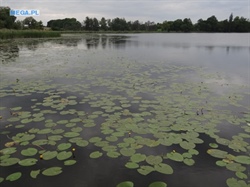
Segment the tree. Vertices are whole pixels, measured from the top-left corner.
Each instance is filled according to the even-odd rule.
[[[233,23],[233,14],[231,13],[230,17],[229,15],[228,27],[228,31],[231,32],[231,31],[233,28],[232,29]]]
[[[32,17],[26,17],[23,21],[24,25],[27,25],[29,29],[36,29],[37,23],[37,21]]]
[[[168,21],[164,21],[161,25],[161,30],[164,31],[169,31],[170,23],[169,25]]]
[[[16,17],[14,16],[10,16],[10,8],[8,7],[0,7],[0,29],[3,28],[12,29],[14,25],[14,23],[16,19]]]
[[[140,29],[140,24],[139,20],[137,20],[131,23],[131,30],[135,31],[139,31]]]
[[[84,20],[85,25],[85,29],[88,30],[90,30],[90,23],[91,25],[90,21],[91,22],[89,17],[86,17],[85,22]]]
[[[126,20],[123,18],[116,18],[112,20],[111,23],[111,30],[118,31],[123,31],[128,30],[128,26]]]
[[[181,19],[178,19],[174,21],[170,26],[169,30],[172,31],[179,32],[183,29],[181,27],[183,23]]]
[[[105,18],[103,17],[102,17],[99,24],[100,24],[100,29],[106,31],[107,29],[107,22]]]
[[[97,18],[93,18],[93,23],[92,21],[93,26],[92,24],[92,28],[94,31],[98,31],[99,29],[99,20],[98,22]]]
[[[186,32],[191,32],[193,30],[193,26],[192,22],[190,18],[185,18],[182,23],[181,27],[181,31]]]
[[[218,32],[218,20],[217,19],[214,15],[210,17],[206,20],[208,32]]]
[[[18,30],[23,29],[23,21],[17,20],[14,24],[13,28]]]
[[[233,31],[236,32],[249,32],[250,30],[250,26],[249,28],[250,24],[248,20],[247,22],[247,19],[243,17],[236,16],[233,21]]]

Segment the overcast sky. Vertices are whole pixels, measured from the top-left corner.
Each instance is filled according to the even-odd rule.
[[[199,18],[206,19],[214,14],[219,21],[222,20],[227,19],[232,12],[234,16],[242,16],[249,19],[250,11],[250,0],[0,0],[0,6],[8,6],[12,9],[38,9],[40,12],[40,16],[33,17],[38,21],[42,21],[45,26],[50,19],[76,18],[81,23],[86,17],[86,16],[99,18],[104,17],[110,19],[118,17],[120,18],[124,18],[128,21],[133,21],[137,20],[145,22],[146,21],[162,22],[166,20],[171,21],[178,19],[191,18],[192,22],[196,23]],[[18,16],[18,20],[23,20],[25,17]]]

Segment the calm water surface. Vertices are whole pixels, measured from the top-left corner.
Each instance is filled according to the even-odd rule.
[[[131,73],[131,79],[135,79],[141,73],[150,73],[150,67],[156,67],[160,71],[168,66],[185,67],[191,67],[202,69],[204,73],[216,75],[202,79],[190,70],[181,71],[187,81],[199,83],[203,82],[209,84],[213,94],[224,95],[228,90],[219,86],[227,84],[241,86],[250,84],[250,34],[233,34],[118,34],[96,35],[66,34],[60,39],[38,39],[16,40],[0,46],[0,82],[2,89],[8,89],[8,84],[20,81],[43,80],[47,76],[50,80],[47,84],[62,84],[67,86],[82,84],[91,84],[92,79],[87,76],[77,80],[77,75],[81,76],[92,72],[99,76],[101,81],[116,81]],[[48,186],[59,187],[84,187],[115,186],[125,180],[133,181],[136,187],[144,187],[155,181],[162,181],[167,183],[169,187],[226,187],[226,180],[231,177],[235,177],[234,173],[224,168],[215,165],[216,159],[206,153],[209,148],[209,143],[214,142],[213,138],[201,133],[200,138],[205,142],[196,146],[199,156],[194,156],[195,166],[191,167],[179,162],[166,161],[174,168],[174,175],[165,175],[153,172],[146,176],[139,174],[136,169],[132,170],[124,167],[128,159],[121,156],[115,159],[104,156],[98,159],[89,159],[89,154],[94,151],[102,149],[91,145],[87,146],[84,150],[77,152],[77,164],[65,168],[63,173],[54,177],[48,177],[41,175],[36,179],[29,178],[30,168],[17,166],[9,167],[0,167],[0,177],[5,176],[18,170],[23,172],[22,178],[13,183],[6,181],[0,185],[4,187],[14,186],[19,187],[25,186],[29,187],[33,186],[40,187]],[[14,96],[7,96],[0,99],[0,105],[9,108],[16,106],[31,107],[30,98],[36,98],[42,103],[43,93],[34,93],[33,95],[19,98]],[[236,133],[244,132],[241,128],[237,127],[230,129],[224,126],[219,126],[222,136],[229,139]],[[169,149],[161,145],[151,150],[143,149],[140,152],[155,155],[161,154]],[[100,134],[98,125],[91,130],[86,130],[84,136],[89,138]],[[96,84],[92,87],[87,88],[92,92],[97,94],[106,92],[105,88]],[[249,111],[250,102],[248,94],[242,103],[243,107]],[[116,65],[122,69],[106,72],[101,70]],[[4,118],[1,122],[0,130],[4,131],[9,123]],[[46,168],[46,163],[40,163],[32,169]],[[8,111],[0,109],[0,115],[4,117],[9,115]],[[2,135],[0,149],[4,147],[6,136]],[[154,97],[149,93],[140,93],[147,99]],[[85,111],[94,112],[90,106],[84,105]],[[116,90],[118,94],[128,97],[124,92]],[[16,134],[19,129],[11,129],[11,134]],[[101,124],[103,119],[99,118],[94,121]],[[143,83],[143,77],[134,86],[138,85]],[[157,77],[160,72],[156,72],[150,76]],[[170,149],[182,150],[176,145]],[[30,123],[26,128],[27,132],[32,127]],[[250,90],[246,87],[245,94]],[[249,143],[250,138],[244,140]],[[176,78],[177,82],[182,80]],[[230,151],[226,146],[225,150]],[[26,132],[22,128],[21,132]]]

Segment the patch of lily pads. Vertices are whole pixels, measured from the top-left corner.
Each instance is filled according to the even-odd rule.
[[[0,136],[2,143],[0,151],[0,167],[12,167],[16,172],[7,176],[0,176],[0,182],[15,181],[22,177],[22,173],[18,168],[23,167],[30,168],[30,177],[35,179],[41,175],[52,177],[68,171],[64,168],[79,164],[78,150],[84,154],[90,149],[89,159],[125,159],[124,168],[136,171],[141,175],[148,175],[153,172],[162,175],[171,175],[176,172],[174,165],[178,163],[186,167],[195,167],[197,157],[201,155],[198,146],[209,146],[205,153],[215,160],[215,167],[220,167],[235,174],[236,178],[229,178],[225,183],[229,187],[245,186],[246,182],[249,178],[246,171],[250,164],[249,146],[250,120],[249,109],[245,105],[239,104],[245,99],[246,93],[242,94],[247,87],[235,86],[225,95],[220,95],[213,92],[214,85],[207,82],[192,82],[185,79],[184,71],[195,71],[196,68],[158,65],[149,68],[145,65],[119,64],[110,63],[106,66],[95,71],[85,71],[83,67],[84,73],[66,75],[58,74],[52,76],[78,82],[73,84],[61,84],[52,81],[52,77],[47,76],[39,80],[32,80],[14,82],[4,79],[0,90],[0,99],[18,96],[18,100],[28,96],[32,99],[23,106],[14,105],[10,106],[1,106],[0,110],[7,112],[2,116],[3,125]],[[223,137],[219,127],[228,126],[227,128],[240,128],[241,132],[230,138]],[[166,187],[168,183],[157,181],[149,184],[149,187]],[[129,180],[116,185],[120,187],[131,187],[135,184]],[[207,75],[198,72],[194,72],[203,80]],[[203,135],[207,136],[213,141],[205,142]],[[120,76],[110,77],[106,76],[114,72]],[[94,90],[101,87],[104,91],[98,92]],[[159,154],[151,154],[156,150],[161,150]],[[62,163],[58,167],[54,163]],[[35,169],[35,164],[41,168]],[[37,93],[41,97],[35,98]],[[227,109],[233,107],[235,111]],[[127,67],[132,65],[133,70]]]

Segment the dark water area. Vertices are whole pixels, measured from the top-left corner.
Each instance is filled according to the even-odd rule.
[[[21,187],[26,186],[47,187],[84,187],[115,186],[124,181],[132,181],[135,187],[145,187],[156,181],[164,182],[169,187],[234,187],[249,187],[250,131],[250,81],[249,77],[250,41],[249,34],[179,34],[67,34],[55,39],[24,39],[10,40],[8,44],[0,44],[0,187]],[[57,156],[64,151],[73,155],[61,159],[57,157],[47,160],[38,157],[50,151],[57,151]],[[49,177],[43,172],[52,167],[58,167],[62,172]],[[30,166],[23,166],[23,159],[36,158],[36,163]],[[28,157],[22,152],[29,148],[35,148],[38,152]],[[21,172],[22,176],[18,179],[8,179],[9,174]],[[97,159],[90,156],[97,151],[102,154]],[[133,162],[137,167],[128,169],[127,164]],[[38,176],[31,177],[31,172],[39,170]],[[8,157],[20,159],[12,164]],[[76,160],[75,164],[67,165],[67,161]],[[173,169],[173,174],[166,169],[167,165]],[[70,144],[68,148],[60,148],[65,143]],[[37,143],[38,139],[45,142]],[[17,150],[11,154],[11,149]],[[171,153],[176,156],[171,159]],[[142,159],[136,163],[135,159]]]

